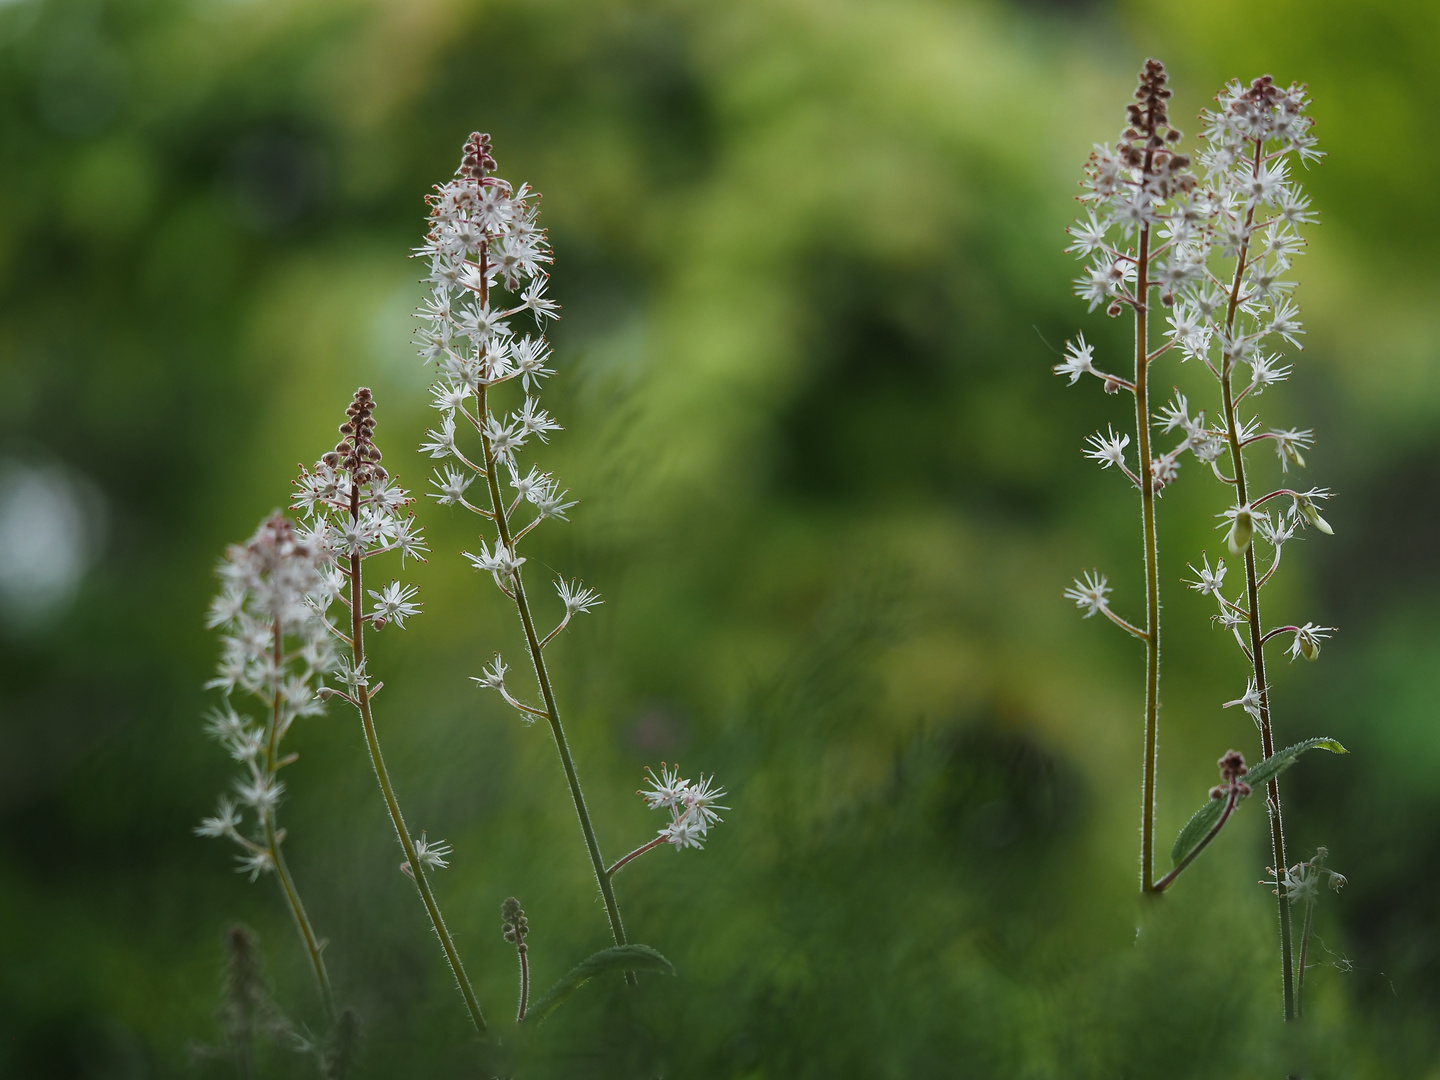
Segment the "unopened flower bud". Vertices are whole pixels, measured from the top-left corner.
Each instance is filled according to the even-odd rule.
[[[1218,760],[1217,764],[1223,780],[1232,781],[1245,774],[1249,771],[1242,753],[1232,749]]]
[[[1231,528],[1227,536],[1227,544],[1231,553],[1235,555],[1240,555],[1249,547],[1254,531],[1253,513],[1248,506],[1242,506],[1236,510]]]
[[[1111,317],[1118,317],[1121,313],[1123,309],[1120,301],[1117,300],[1112,302],[1107,309],[1107,314]]]
[[[518,946],[522,952],[526,949],[524,939],[529,930],[528,921],[517,899],[509,896],[502,904],[502,932],[505,940]]]

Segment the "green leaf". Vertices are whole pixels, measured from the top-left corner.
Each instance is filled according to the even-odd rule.
[[[1177,865],[1194,850],[1220,819],[1227,799],[1223,798],[1212,798],[1194,814],[1181,831],[1172,849],[1172,864]]]
[[[544,995],[527,1009],[526,1022],[539,1023],[563,1003],[581,986],[597,976],[607,972],[644,971],[674,975],[675,968],[664,956],[649,946],[638,944],[629,944],[609,948],[593,954],[575,967]]]
[[[1254,789],[1258,789],[1294,763],[1300,754],[1310,749],[1317,748],[1340,754],[1348,754],[1348,750],[1336,740],[1322,737],[1305,740],[1277,752],[1269,758],[1252,767],[1243,779]]]
[[[1295,762],[1301,753],[1316,748],[1339,754],[1347,754],[1348,750],[1336,740],[1320,737],[1306,740],[1278,752],[1249,770],[1243,779],[1253,790],[1257,790]],[[1209,800],[1187,823],[1181,831],[1172,849],[1172,864],[1177,865],[1184,860],[1209,833],[1221,817],[1226,800],[1223,796]]]

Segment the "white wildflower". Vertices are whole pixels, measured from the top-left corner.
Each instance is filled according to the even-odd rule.
[[[1086,456],[1100,463],[1103,469],[1114,465],[1124,468],[1124,449],[1129,445],[1130,439],[1129,434],[1117,435],[1111,427],[1108,436],[1103,436],[1097,432],[1087,437],[1088,448],[1084,452]]]
[[[376,602],[368,616],[374,623],[377,629],[390,622],[403,629],[405,619],[419,613],[421,605],[411,602],[419,590],[413,585],[402,585],[397,581],[393,581],[381,591],[368,590],[368,595]]]
[[[1072,586],[1064,591],[1063,596],[1074,601],[1077,607],[1085,611],[1083,617],[1088,618],[1108,607],[1107,597],[1111,590],[1104,575],[1088,571],[1075,580]]]

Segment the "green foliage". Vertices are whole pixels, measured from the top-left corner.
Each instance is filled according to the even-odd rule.
[[[1223,797],[1213,797],[1191,817],[1179,834],[1172,848],[1171,855],[1173,865],[1177,865],[1194,850],[1219,821],[1227,800]]]
[[[1336,740],[1323,737],[1316,737],[1308,739],[1279,751],[1250,768],[1244,779],[1254,789],[1264,785],[1295,763],[1301,753],[1311,749],[1322,749],[1335,754],[1349,754],[1348,750]]]
[[[1243,780],[1253,789],[1257,790],[1294,764],[1300,754],[1310,749],[1320,748],[1336,754],[1349,754],[1348,750],[1336,740],[1317,736],[1284,749],[1249,769]],[[1171,852],[1172,864],[1178,865],[1196,848],[1220,819],[1227,799],[1223,796],[1213,797],[1192,816],[1178,835]]]
[[[528,1008],[525,1023],[538,1024],[551,1014],[585,983],[607,972],[647,972],[674,975],[676,970],[667,959],[651,947],[639,943],[612,947],[595,953],[577,965]]]

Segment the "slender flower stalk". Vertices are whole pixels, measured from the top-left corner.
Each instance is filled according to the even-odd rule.
[[[1311,860],[1297,864],[1280,875],[1272,868],[1266,868],[1271,877],[1260,884],[1270,885],[1278,897],[1282,891],[1292,907],[1299,902],[1305,906],[1300,946],[1296,969],[1295,1012],[1297,1017],[1303,1014],[1303,996],[1304,980],[1308,964],[1309,945],[1312,936],[1314,910],[1320,894],[1320,885],[1323,880],[1336,893],[1348,883],[1345,876],[1323,865],[1330,852],[1324,847],[1319,847]]]
[[[230,546],[219,571],[224,587],[211,606],[208,624],[224,631],[224,649],[217,676],[207,686],[223,690],[226,704],[212,714],[207,728],[244,770],[232,796],[222,797],[215,815],[204,820],[196,830],[199,835],[229,839],[241,849],[239,870],[254,879],[273,872],[304,945],[328,1023],[335,1022],[334,996],[323,956],[324,943],[315,933],[283,853],[284,831],[276,821],[284,790],[279,771],[296,760],[296,755],[281,756],[281,742],[295,720],[323,712],[321,680],[335,666],[336,656],[327,622],[315,607],[325,588],[319,550],[301,539],[293,522],[276,513],[264,522],[247,544]],[[262,702],[265,716],[260,722],[237,712],[231,701],[237,692]],[[254,818],[251,829],[243,830],[246,811]]]
[[[1307,198],[1289,172],[1295,159],[1306,165],[1318,159],[1303,85],[1282,89],[1267,75],[1248,86],[1233,81],[1219,97],[1220,107],[1204,115],[1207,212],[1195,231],[1195,248],[1207,266],[1204,276],[1185,283],[1176,300],[1173,341],[1204,362],[1220,388],[1221,425],[1215,433],[1230,451],[1230,476],[1215,467],[1215,475],[1234,489],[1234,503],[1220,516],[1228,551],[1244,563],[1244,593],[1238,601],[1225,598],[1222,578],[1206,589],[1221,605],[1217,621],[1232,631],[1250,669],[1246,692],[1239,702],[1255,719],[1265,760],[1277,753],[1264,645],[1286,631],[1292,639],[1291,657],[1315,658],[1332,628],[1308,624],[1265,631],[1259,593],[1276,572],[1284,545],[1307,526],[1329,534],[1330,528],[1315,506],[1330,493],[1318,488],[1303,492],[1287,487],[1254,498],[1245,450],[1269,441],[1283,471],[1306,465],[1302,451],[1313,443],[1313,432],[1262,428],[1258,419],[1241,415],[1240,407],[1291,373],[1270,347],[1300,347],[1299,309],[1289,297],[1296,285],[1284,278],[1305,244],[1298,227],[1316,221]],[[1286,880],[1276,881],[1285,1020],[1296,1017],[1296,977]],[[1279,779],[1271,778],[1267,792],[1274,866],[1287,865]],[[1290,502],[1276,518],[1263,506],[1279,497]],[[1257,548],[1260,542],[1270,548],[1269,566],[1261,573]]]
[[[1283,546],[1306,528],[1332,532],[1316,506],[1331,493],[1283,486],[1256,496],[1245,451],[1264,443],[1274,448],[1282,475],[1303,466],[1314,432],[1300,429],[1266,429],[1247,411],[1266,389],[1287,379],[1292,369],[1275,349],[1298,348],[1303,329],[1286,275],[1304,244],[1298,228],[1315,220],[1308,200],[1290,174],[1292,164],[1318,161],[1303,87],[1279,88],[1268,75],[1246,85],[1233,81],[1219,97],[1221,108],[1204,114],[1203,184],[1188,172],[1189,160],[1168,149],[1180,134],[1167,126],[1163,66],[1148,60],[1121,141],[1116,148],[1098,147],[1092,156],[1086,200],[1099,209],[1072,229],[1073,250],[1093,261],[1078,292],[1115,316],[1128,306],[1136,320],[1135,371],[1129,380],[1098,370],[1083,336],[1070,344],[1056,371],[1076,383],[1083,374],[1099,377],[1109,393],[1127,389],[1135,396],[1138,461],[1133,471],[1124,458],[1129,436],[1091,436],[1087,457],[1124,473],[1141,492],[1147,595],[1147,623],[1139,628],[1110,611],[1105,577],[1088,573],[1066,592],[1089,617],[1098,611],[1147,644],[1142,886],[1148,892],[1164,891],[1217,836],[1252,786],[1266,786],[1275,867],[1287,866],[1279,775],[1303,750],[1318,747],[1344,754],[1341,744],[1320,737],[1277,750],[1264,646],[1288,636],[1290,657],[1314,660],[1334,629],[1308,622],[1265,629],[1260,594],[1279,568]],[[1175,868],[1157,880],[1153,875],[1154,793],[1159,647],[1159,604],[1154,499],[1178,474],[1181,455],[1188,451],[1234,492],[1232,504],[1218,516],[1230,555],[1243,561],[1243,591],[1236,600],[1226,596],[1226,562],[1203,557],[1190,586],[1218,603],[1217,624],[1231,631],[1249,667],[1246,691],[1224,706],[1240,706],[1256,721],[1262,754],[1246,785],[1237,778],[1246,770],[1221,763],[1226,782],[1188,823],[1172,851]],[[1195,358],[1219,383],[1219,421],[1209,425],[1180,392],[1151,418],[1147,399],[1149,364],[1172,349],[1182,361]],[[1284,1016],[1297,1015],[1296,968],[1285,873],[1274,882],[1279,911]],[[1149,295],[1156,288],[1168,313],[1164,343],[1149,350]],[[1152,457],[1148,438],[1150,426],[1184,435],[1172,450]],[[1138,246],[1118,247],[1110,239],[1137,235]],[[1263,570],[1256,548],[1270,548]],[[1219,460],[1228,455],[1228,475]]]
[[[516,610],[540,701],[524,701],[506,682],[507,665],[499,654],[474,682],[497,692],[528,723],[543,717],[553,737],[615,945],[625,945],[627,937],[612,879],[614,867],[607,869],[560,713],[545,650],[573,619],[602,603],[597,593],[575,581],[556,580],[555,589],[564,612],[550,631],[542,632],[522,571],[521,542],[545,520],[564,520],[576,504],[550,473],[520,466],[520,455],[561,427],[539,404],[540,385],[554,372],[543,330],[547,321],[557,317],[558,307],[546,297],[547,277],[542,268],[552,260],[545,231],[537,225],[538,196],[524,183],[518,187],[498,177],[488,135],[474,133],[465,144],[456,177],[430,195],[430,229],[416,255],[429,261],[432,293],[417,313],[422,322],[417,341],[422,359],[436,362],[441,374],[432,391],[440,422],[420,449],[445,464],[432,481],[439,504],[463,507],[489,523],[475,553],[462,553],[475,569],[487,573]],[[466,494],[477,479],[484,482],[485,497],[476,504]],[[457,427],[478,447],[478,452],[462,450]],[[511,326],[521,318],[532,320],[533,334]],[[514,402],[508,413],[501,400],[508,394]]]
[[[367,388],[357,390],[340,430],[342,440],[299,480],[294,506],[308,515],[308,540],[327,557],[328,590],[322,611],[338,600],[349,616],[345,630],[331,625],[332,635],[340,641],[345,689],[329,691],[351,703],[359,714],[367,747],[385,805],[405,857],[400,867],[414,882],[476,1030],[485,1034],[485,1020],[430,885],[426,871],[448,867],[449,844],[413,838],[405,823],[393,783],[384,762],[373,713],[373,700],[384,684],[370,682],[365,636],[367,627],[378,631],[393,622],[398,628],[419,611],[414,588],[394,582],[382,590],[367,593],[374,603],[365,611],[364,561],[390,552],[419,559],[426,549],[412,514],[404,512],[413,499],[389,478],[374,440],[374,399]]]
[[[1162,489],[1176,478],[1179,455],[1188,448],[1200,452],[1190,431],[1178,447],[1152,458],[1151,368],[1170,345],[1150,349],[1151,296],[1155,289],[1168,289],[1194,269],[1175,249],[1175,237],[1193,213],[1191,198],[1195,185],[1188,158],[1175,149],[1182,134],[1169,125],[1167,75],[1161,62],[1149,59],[1141,73],[1134,103],[1127,107],[1127,125],[1115,147],[1097,146],[1091,156],[1082,201],[1089,209],[1088,217],[1068,230],[1075,241],[1067,250],[1091,261],[1084,276],[1076,282],[1077,292],[1094,309],[1103,303],[1112,318],[1130,309],[1136,335],[1131,379],[1095,368],[1092,349],[1081,336],[1068,344],[1064,360],[1053,369],[1074,384],[1084,375],[1098,377],[1107,393],[1129,392],[1134,400],[1137,461],[1133,470],[1125,459],[1130,435],[1091,436],[1086,455],[1107,468],[1114,466],[1138,489],[1141,506],[1141,529],[1146,615],[1141,627],[1111,612],[1105,577],[1087,574],[1065,593],[1090,616],[1098,611],[1144,644],[1146,661],[1144,700],[1140,877],[1143,892],[1154,891],[1156,773],[1158,762],[1160,652],[1160,596],[1156,501]],[[1201,445],[1207,454],[1214,442],[1206,437]]]
[[[1318,159],[1303,87],[1279,88],[1268,75],[1248,85],[1233,81],[1219,97],[1220,107],[1204,114],[1206,148],[1199,159],[1206,171],[1202,209],[1187,240],[1204,272],[1182,282],[1176,292],[1170,340],[1189,357],[1199,358],[1218,383],[1222,419],[1212,432],[1228,449],[1230,475],[1212,462],[1215,475],[1233,490],[1233,504],[1219,515],[1230,555],[1243,561],[1243,592],[1237,601],[1225,597],[1223,559],[1208,584],[1203,576],[1194,587],[1215,597],[1221,610],[1216,622],[1231,630],[1250,668],[1246,692],[1238,701],[1257,722],[1264,761],[1277,753],[1264,644],[1288,633],[1292,655],[1314,660],[1332,629],[1308,623],[1265,631],[1260,593],[1279,567],[1283,546],[1305,527],[1331,532],[1315,506],[1329,491],[1283,488],[1255,497],[1245,450],[1267,443],[1274,449],[1283,473],[1306,464],[1302,452],[1313,443],[1313,432],[1290,429],[1264,429],[1256,417],[1241,415],[1269,387],[1287,378],[1290,370],[1271,349],[1300,346],[1299,310],[1290,298],[1295,284],[1284,279],[1305,244],[1298,227],[1316,219],[1290,170],[1295,159],[1306,165]],[[1284,1013],[1288,1020],[1296,1015],[1296,977],[1286,881],[1276,883],[1281,942]],[[1266,787],[1274,865],[1286,867],[1286,841],[1278,776],[1271,776]],[[1279,498],[1290,504],[1273,517],[1267,504]],[[1271,550],[1263,572],[1257,550],[1261,542]]]

